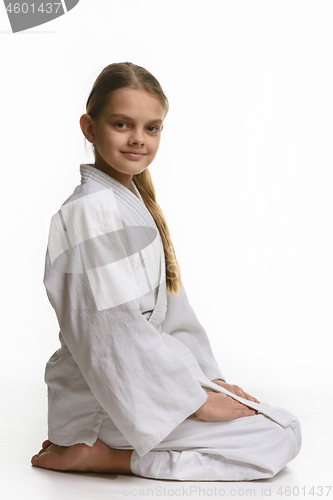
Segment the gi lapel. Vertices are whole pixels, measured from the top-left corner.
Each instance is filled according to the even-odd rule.
[[[132,267],[135,271],[136,279],[139,284],[139,293],[143,294],[158,286],[157,297],[155,307],[148,321],[157,329],[165,317],[167,304],[166,285],[165,260],[163,246],[157,227],[153,218],[146,207],[138,190],[133,180],[131,185],[133,192],[116,180],[91,165],[80,164],[81,183],[91,181],[111,189],[114,195],[117,207],[112,208],[113,214],[118,207],[119,215],[119,229],[114,236],[120,238],[123,247],[132,261],[136,258],[136,262],[131,262]],[[125,230],[125,234],[121,233],[120,224]],[[143,278],[143,273],[146,279]]]

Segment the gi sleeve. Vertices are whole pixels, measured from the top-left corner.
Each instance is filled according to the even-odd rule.
[[[167,313],[161,327],[164,332],[169,334],[179,340],[188,347],[196,359],[201,369],[209,380],[220,379],[226,381],[221,373],[212,351],[208,337],[205,330],[199,321],[194,311],[189,302],[184,285],[178,294],[168,295],[167,302]]]
[[[100,213],[100,207],[86,205],[81,199],[79,206],[70,207],[66,205],[52,218],[46,255],[44,281],[48,298],[56,313],[63,340],[96,401],[95,412],[101,406],[138,454],[143,456],[157,445],[176,427],[206,402],[207,395],[189,369],[176,354],[166,347],[159,333],[141,314],[137,297],[142,283],[138,278],[143,272],[138,255],[124,256],[124,240],[116,237],[120,233],[119,222],[112,219],[112,213]],[[70,372],[62,374],[61,384],[76,384],[81,406],[76,409],[79,416],[75,437],[62,435],[60,444],[67,446],[76,442],[84,442],[91,446],[97,438],[97,431],[91,433],[88,440],[84,416],[91,423],[91,409],[84,407],[89,398],[77,376],[73,376],[73,364]]]

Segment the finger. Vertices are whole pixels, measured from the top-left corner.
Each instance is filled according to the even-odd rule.
[[[237,408],[239,410],[244,410],[244,408],[252,413],[252,412],[257,413],[257,410],[254,409],[248,406],[244,403],[244,404],[239,402],[235,400],[235,402],[237,402],[238,403]]]
[[[255,398],[252,398],[249,394],[245,393],[242,394],[244,395],[239,395],[239,397],[241,397],[246,400],[251,400],[249,401],[258,402],[253,399]],[[232,396],[228,396],[231,398],[235,401],[236,401],[240,404],[244,404],[245,406],[245,403],[242,403],[238,401],[237,400],[232,398]]]
[[[256,414],[257,412],[255,410],[251,409],[246,409],[248,410],[242,410],[242,416],[252,416]]]
[[[237,390],[235,390],[235,394],[238,396],[251,401],[254,401],[254,398],[243,390],[242,388],[237,388]]]
[[[261,403],[256,398],[247,393],[241,389],[242,395],[239,396],[242,397],[245,399],[258,403]]]
[[[239,405],[241,406],[237,407],[237,411],[247,414],[251,414],[251,415],[256,413],[258,412],[254,409],[245,405],[245,404],[239,403]]]
[[[253,401],[257,403],[260,403],[260,401],[256,398],[252,396],[249,395],[249,394],[245,394],[247,395],[246,399]]]
[[[245,408],[235,409],[235,410],[231,412],[230,417],[231,420],[234,419],[251,416],[254,416],[256,413],[257,412],[246,407]]]
[[[248,394],[242,390],[240,390],[238,395],[244,399],[249,399]]]
[[[233,385],[235,386],[231,386],[230,391],[232,393],[240,397],[245,398],[243,389],[240,387]]]
[[[233,411],[236,410],[241,411],[239,410],[249,409],[253,410],[244,404],[238,401],[239,400],[232,399],[232,407]]]
[[[249,394],[245,392],[244,391],[245,399],[255,402],[257,402],[256,399]]]

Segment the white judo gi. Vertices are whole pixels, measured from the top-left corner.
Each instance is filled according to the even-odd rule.
[[[272,477],[299,453],[301,441],[298,419],[286,410],[252,402],[238,397],[210,381],[218,378],[225,380],[213,355],[207,335],[189,303],[184,289],[178,294],[167,295],[163,246],[158,230],[133,181],[130,190],[114,179],[90,165],[81,164],[81,182],[52,218],[45,261],[44,283],[48,297],[56,313],[60,328],[59,337],[61,345],[46,364],[45,379],[48,386],[48,417],[49,439],[56,444],[66,446],[82,443],[92,446],[97,438],[113,448],[133,449],[130,466],[133,473],[146,477],[185,480],[248,480]],[[258,411],[256,415],[227,422],[204,422],[192,415],[207,401],[207,390],[223,392]]]

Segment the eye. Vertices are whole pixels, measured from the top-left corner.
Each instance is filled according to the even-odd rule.
[[[160,129],[156,126],[148,126],[147,128],[148,132],[156,132]]]
[[[118,128],[122,130],[124,130],[127,126],[127,124],[123,122],[117,122],[116,121],[115,126]]]

